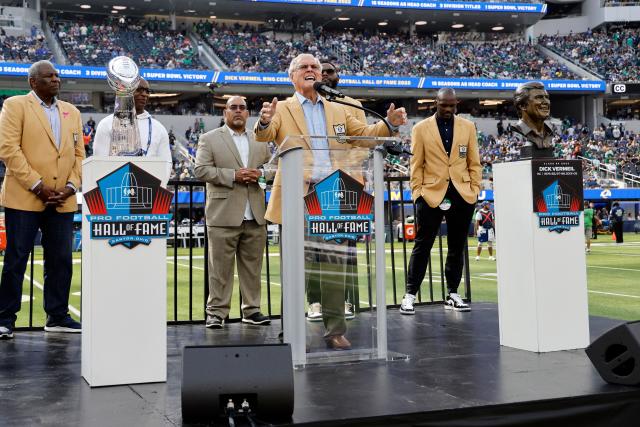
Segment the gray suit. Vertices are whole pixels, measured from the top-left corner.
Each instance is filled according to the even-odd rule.
[[[265,143],[256,142],[252,131],[247,130],[247,138],[249,142],[249,152],[248,161],[245,166],[228,128],[224,126],[204,134],[200,137],[196,158],[195,177],[206,182],[207,196],[205,211],[209,243],[209,297],[207,303],[207,314],[225,319],[229,312],[233,286],[234,270],[234,257],[237,263],[243,314],[245,318],[259,311],[261,288],[261,272],[264,248],[266,243],[265,199],[264,192],[257,183],[243,184],[234,181],[236,169],[244,168],[257,168],[270,160],[270,151]],[[248,221],[244,220],[244,214],[248,200],[255,220]]]

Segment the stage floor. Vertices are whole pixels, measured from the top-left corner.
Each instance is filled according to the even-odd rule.
[[[640,388],[609,385],[601,379],[582,350],[537,354],[499,346],[497,305],[475,302],[470,313],[446,312],[441,305],[417,307],[416,316],[402,316],[395,310],[389,310],[389,350],[409,355],[410,360],[389,362],[364,362],[326,366],[314,366],[294,372],[295,390],[295,409],[292,423],[308,423],[350,425],[450,425],[436,422],[443,413],[458,408],[474,409],[552,399],[592,399],[616,400],[620,396],[640,399]],[[182,325],[168,327],[168,383],[108,387],[91,389],[80,376],[80,336],[39,332],[18,332],[12,341],[0,341],[0,426],[144,426],[181,425],[180,392],[182,349],[185,345],[249,344],[276,343],[280,321],[269,327],[250,326],[237,323],[228,324],[224,330],[206,330],[203,325]],[[590,323],[592,339],[623,322],[591,316]],[[365,417],[388,417],[379,420]]]

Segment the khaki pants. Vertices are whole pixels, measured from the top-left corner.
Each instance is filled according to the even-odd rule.
[[[253,221],[244,221],[240,227],[222,227],[208,226],[209,260],[209,296],[206,309],[207,315],[214,315],[224,319],[229,315],[234,279],[234,260],[237,262],[239,285],[242,298],[241,306],[243,317],[248,317],[255,313],[260,311],[261,291],[261,274],[264,250],[266,242],[266,229],[264,225],[260,225]]]

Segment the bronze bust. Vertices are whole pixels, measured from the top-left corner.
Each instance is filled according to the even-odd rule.
[[[538,158],[554,158],[554,148],[553,143],[554,133],[552,125],[548,120],[550,113],[550,103],[549,96],[542,83],[538,82],[528,82],[519,85],[514,94],[514,103],[519,115],[520,119],[513,127],[514,132],[514,136],[522,141],[520,160],[524,160]]]

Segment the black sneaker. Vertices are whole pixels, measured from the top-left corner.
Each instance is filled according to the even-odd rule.
[[[5,340],[12,339],[14,336],[13,331],[13,327],[11,326],[0,326],[0,340]]]
[[[206,328],[218,329],[222,329],[224,325],[224,320],[221,318],[215,315],[207,315],[206,323],[205,324]]]
[[[266,316],[259,312],[257,312],[247,317],[243,317],[242,322],[243,323],[251,324],[256,325],[269,325],[270,321],[269,317]]]
[[[47,332],[78,333],[81,333],[82,331],[81,323],[76,321],[72,319],[70,315],[66,315],[66,316],[60,319],[55,320],[48,316],[44,330]]]
[[[462,300],[459,294],[455,293],[450,293],[447,298],[445,302],[445,309],[464,312],[470,311],[470,306]]]

